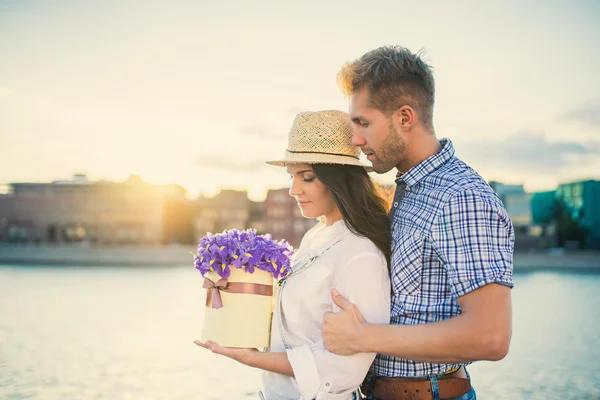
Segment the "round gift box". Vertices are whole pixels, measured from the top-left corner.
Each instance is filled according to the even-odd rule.
[[[270,343],[270,337],[271,319],[273,307],[272,295],[265,295],[242,293],[232,293],[221,289],[220,294],[222,302],[222,308],[213,308],[211,303],[206,305],[204,323],[200,339],[204,342],[210,340],[224,347],[245,348],[261,348],[268,347]],[[231,268],[231,274],[227,280],[228,283],[240,282],[254,284],[273,286],[274,279],[270,272],[255,269],[254,273],[248,273],[241,269]],[[220,281],[221,277],[215,272],[209,272],[204,276],[214,282]],[[207,297],[209,292],[215,289],[206,289]]]

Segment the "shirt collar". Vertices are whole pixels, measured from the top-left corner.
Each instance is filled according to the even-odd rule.
[[[319,220],[318,224],[305,234],[298,249],[294,253],[293,258],[293,262],[297,262],[302,259],[313,257],[326,247],[337,240],[349,231],[343,220],[336,221],[331,226],[325,226],[323,222]]]
[[[427,159],[409,169],[406,173],[402,174],[399,171],[396,177],[396,183],[400,183],[402,181],[409,187],[416,185],[419,181],[443,165],[453,157],[455,152],[451,139],[445,138],[438,140],[442,147],[440,151]]]

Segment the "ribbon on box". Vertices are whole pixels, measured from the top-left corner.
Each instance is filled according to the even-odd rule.
[[[229,293],[244,294],[250,294],[268,296],[273,296],[273,289],[272,285],[267,285],[244,282],[229,282],[225,279],[220,279],[216,282],[214,282],[205,276],[203,284],[203,288],[207,289],[206,303],[206,307],[211,306],[215,309],[223,308],[222,307],[221,291]]]

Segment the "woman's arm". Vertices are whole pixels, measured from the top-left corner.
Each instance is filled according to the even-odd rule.
[[[304,398],[314,398],[319,393],[341,393],[354,390],[360,385],[368,371],[376,355],[375,353],[362,353],[349,356],[339,355],[332,353],[325,348],[323,342],[321,341],[308,345],[295,347],[287,351],[288,359],[294,371],[297,385]],[[389,324],[390,306],[390,284],[386,261],[383,255],[372,251],[365,251],[352,256],[345,264],[336,269],[332,284],[336,286],[344,295],[352,299],[365,316],[368,322],[376,324]],[[334,311],[340,310],[332,301],[332,307]]]
[[[213,352],[230,358],[249,366],[289,376],[294,377],[302,396],[306,398],[315,398],[318,392],[342,392],[355,389],[363,380],[376,354],[372,353],[362,353],[349,356],[338,355],[330,352],[325,348],[322,341],[308,345],[298,346],[286,352],[262,352],[256,349],[244,349],[226,348],[208,340],[205,344],[197,340],[194,343]],[[365,252],[354,257],[337,271],[333,284],[338,288],[342,294],[353,301],[365,316],[369,323],[389,323],[390,301],[390,285],[385,258],[374,252]],[[340,309],[332,303],[335,312]]]
[[[248,366],[293,377],[294,373],[286,353],[282,352],[262,352],[257,349],[235,348],[231,348],[223,347],[212,341],[207,341],[205,344],[197,340],[193,342],[199,346],[207,349],[216,354],[222,355],[232,359]]]

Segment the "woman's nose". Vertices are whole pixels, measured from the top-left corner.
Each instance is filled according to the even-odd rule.
[[[293,180],[289,190],[289,195],[293,197],[296,196],[298,196],[302,194],[301,185],[295,180]]]

